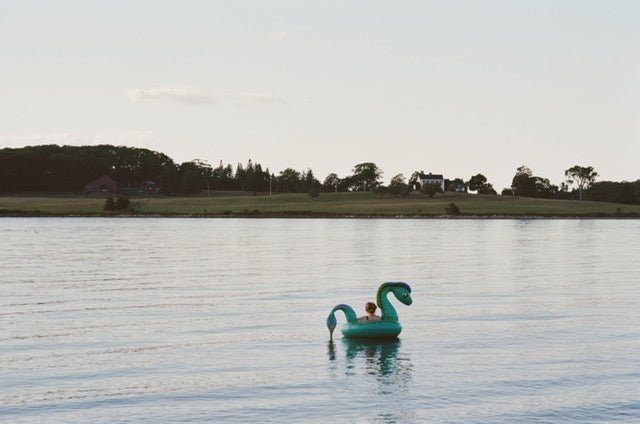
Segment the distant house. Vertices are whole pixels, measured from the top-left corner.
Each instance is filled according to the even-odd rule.
[[[442,174],[431,174],[433,173],[426,174],[420,173],[418,180],[422,188],[426,184],[437,184],[444,193],[445,187],[445,181]]]
[[[84,186],[83,194],[99,192],[105,192],[116,193],[118,188],[117,182],[105,175],[104,175]]]

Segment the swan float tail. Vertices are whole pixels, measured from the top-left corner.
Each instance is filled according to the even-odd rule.
[[[332,335],[337,325],[337,320],[335,316],[335,312],[339,310],[343,311],[348,322],[357,322],[357,317],[355,311],[349,306],[345,304],[339,304],[334,307],[328,316],[326,322],[327,327],[330,333],[330,338],[332,341]]]

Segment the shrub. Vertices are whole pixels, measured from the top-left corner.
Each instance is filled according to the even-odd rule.
[[[130,200],[128,197],[124,196],[118,196],[115,202],[115,209],[118,210],[126,210],[129,208],[130,204]]]
[[[105,211],[113,211],[116,209],[116,205],[113,196],[109,196],[106,200],[103,209]]]
[[[459,215],[460,213],[459,207],[454,203],[452,202],[453,203],[449,203],[445,210],[448,215]]]

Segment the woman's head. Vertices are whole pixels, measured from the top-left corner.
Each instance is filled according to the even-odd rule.
[[[375,312],[377,308],[376,304],[372,302],[367,302],[365,306],[365,311],[369,313],[375,313]]]

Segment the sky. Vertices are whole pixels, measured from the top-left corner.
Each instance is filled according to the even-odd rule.
[[[574,165],[593,166],[600,175],[597,180],[636,181],[640,173],[640,0],[445,0],[395,1],[163,0],[102,0],[66,1],[0,0],[0,148],[43,144],[78,145],[111,144],[142,147],[166,153],[178,163],[199,158],[212,164],[257,161],[276,174],[287,167],[312,171],[322,181],[330,172],[349,176],[355,163],[374,162],[383,170],[385,183],[400,172],[408,178],[416,169],[465,180],[481,172],[498,191],[509,186],[517,168],[524,164],[556,185],[565,180],[564,171]]]

